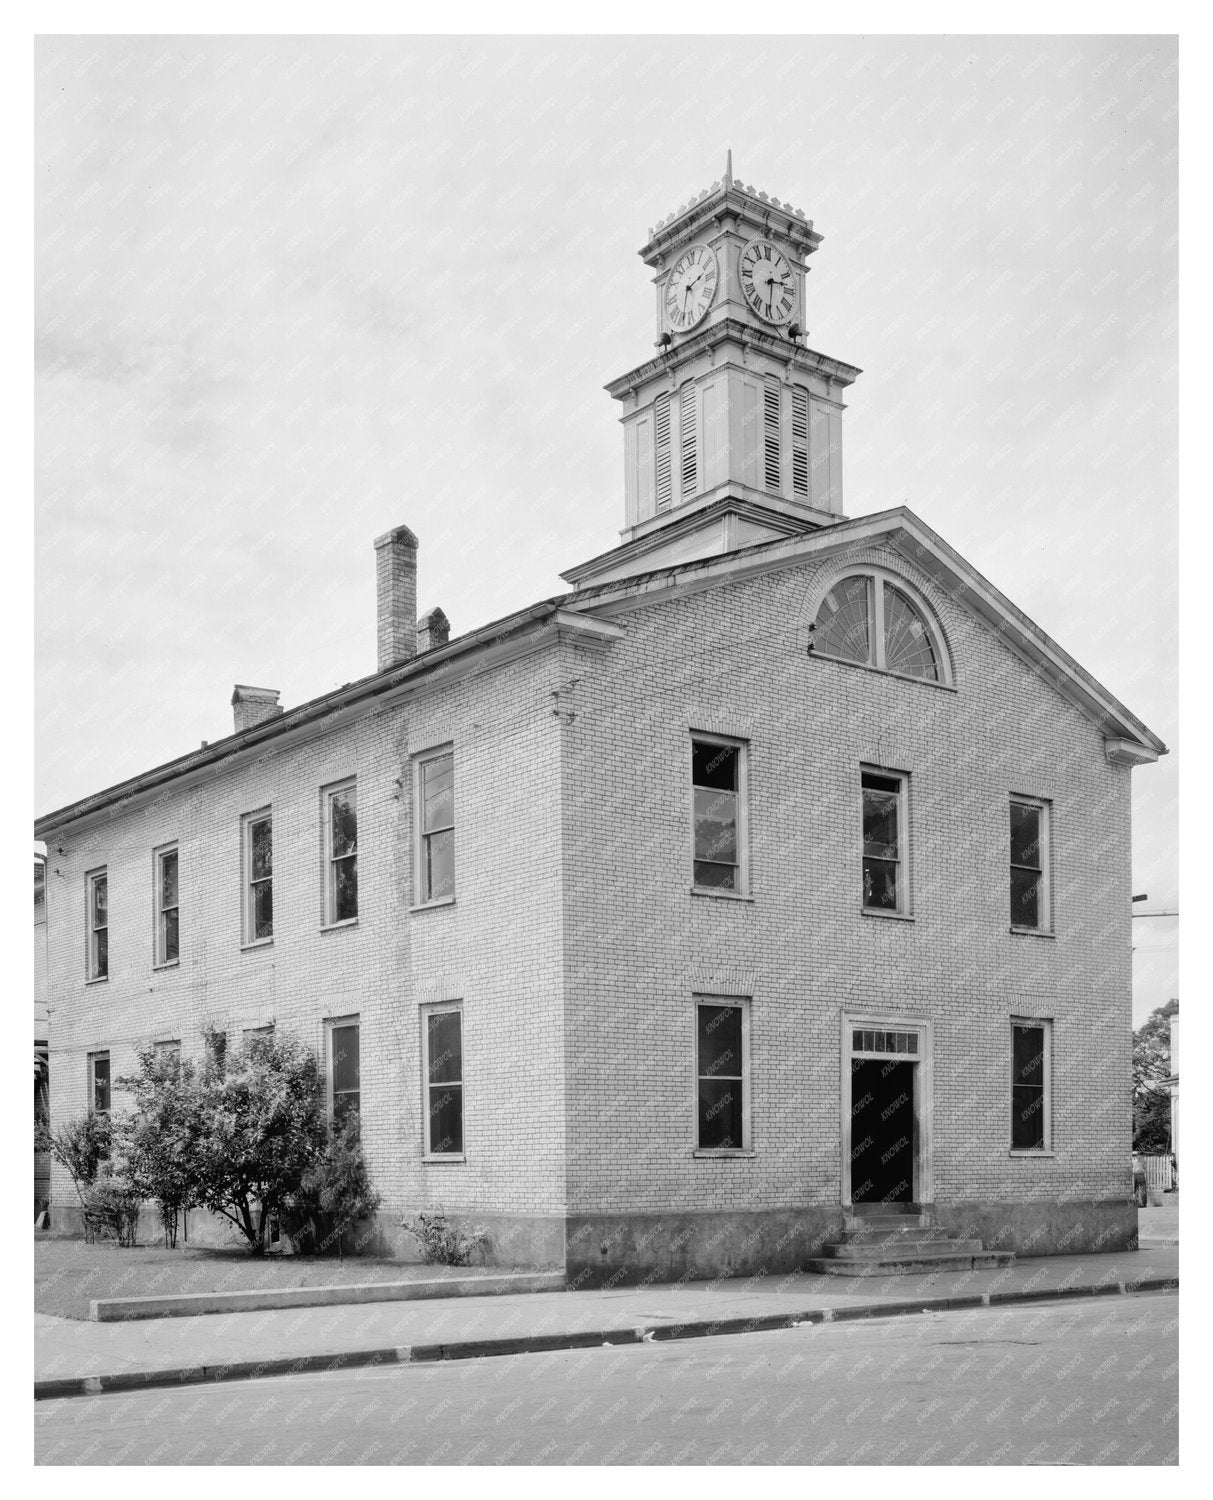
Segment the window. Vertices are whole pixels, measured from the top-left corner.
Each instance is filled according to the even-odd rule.
[[[862,871],[863,909],[904,914],[908,912],[908,886],[906,866],[906,799],[907,777],[900,773],[861,767],[862,824],[863,838]]]
[[[158,1070],[176,1072],[180,1063],[180,1040],[175,1040],[156,1042],[153,1047],[153,1051]]]
[[[432,1156],[463,1155],[463,1090],[462,1013],[460,1007],[424,1011],[425,1049],[427,1068],[426,1101],[426,1153]]]
[[[103,869],[91,873],[86,877],[87,891],[88,946],[87,953],[87,977],[91,980],[108,978],[108,910],[107,871]]]
[[[661,512],[670,509],[672,484],[671,479],[670,424],[670,398],[668,394],[658,396],[654,405],[655,423],[655,441],[656,511]]]
[[[693,880],[695,888],[747,893],[746,842],[743,823],[746,797],[745,744],[706,735],[692,735],[693,842]]]
[[[1044,931],[1050,931],[1048,863],[1049,808],[1047,803],[1013,796],[1010,801],[1010,921],[1012,927]]]
[[[207,1063],[221,1079],[226,1073],[227,1038],[226,1032],[210,1031],[205,1034]]]
[[[357,855],[357,796],[355,783],[351,781],[324,792],[325,820],[325,921],[328,925],[355,920],[358,914]]]
[[[749,1148],[749,1102],[746,1096],[746,1055],[748,1048],[748,1007],[741,1001],[712,1000],[696,1002],[697,1148],[702,1151],[737,1151]]]
[[[267,1039],[272,1038],[275,1026],[271,1023],[260,1027],[244,1029],[242,1033],[242,1042],[243,1050],[247,1053],[256,1047],[261,1039]],[[226,1042],[224,1049],[226,1054]]]
[[[1051,1070],[1051,1021],[1012,1020],[1012,1101],[1011,1150],[1051,1150],[1050,1074]]]
[[[767,490],[779,493],[781,486],[780,442],[780,383],[777,377],[767,376],[764,381],[763,430],[764,460],[764,483]]]
[[[420,904],[452,899],[455,894],[455,831],[453,773],[453,751],[447,749],[417,761],[417,797],[418,857],[417,886]]]
[[[792,480],[794,497],[801,500],[807,500],[809,496],[809,412],[807,392],[801,387],[792,387]]]
[[[99,1113],[108,1113],[110,1109],[110,1056],[108,1051],[91,1053],[88,1062],[88,1102],[90,1110]]]
[[[947,681],[947,659],[942,642],[922,607],[912,601],[906,591],[881,573],[852,574],[833,585],[821,603],[813,627],[810,650],[816,654],[867,665],[898,674],[936,682]]]
[[[155,859],[156,897],[157,904],[155,961],[157,965],[169,965],[179,962],[179,918],[178,851],[175,846],[157,852]]]
[[[246,884],[245,896],[244,941],[249,944],[271,940],[273,935],[273,840],[272,815],[266,811],[250,815],[244,821],[244,864]]]
[[[696,386],[689,381],[680,389],[681,476],[681,496],[688,499],[696,493],[697,481]]]
[[[329,1024],[329,1064],[330,1116],[335,1127],[339,1127],[351,1115],[360,1114],[360,1025],[356,1017]]]

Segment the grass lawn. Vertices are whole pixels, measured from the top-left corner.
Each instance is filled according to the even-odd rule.
[[[48,1238],[35,1240],[35,1312],[87,1320],[90,1300],[103,1298],[300,1287],[483,1275],[488,1273],[479,1267],[452,1268],[365,1257],[347,1258],[269,1255],[255,1258],[242,1249],[205,1249],[180,1245],[172,1251],[159,1244],[120,1249],[112,1240],[88,1245],[83,1240]]]

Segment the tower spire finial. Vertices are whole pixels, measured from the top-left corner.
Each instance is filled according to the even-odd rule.
[[[731,185],[733,180],[732,159],[732,152],[730,147],[727,152],[725,179],[726,186]]]

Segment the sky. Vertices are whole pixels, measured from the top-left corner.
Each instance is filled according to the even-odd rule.
[[[1177,47],[1174,37],[789,37],[783,38],[43,37],[36,44],[35,810],[41,814],[229,733],[234,682],[279,688],[288,708],[375,669],[373,537],[403,522],[419,536],[419,608],[442,605],[456,635],[564,589],[559,572],[616,544],[624,521],[620,413],[602,386],[652,355],[655,294],[637,252],[654,224],[720,176],[730,148],[737,178],[806,211],[825,240],[810,262],[806,308],[810,347],[862,368],[843,421],[844,511],[852,517],[907,504],[1162,737],[1172,754],[1133,773],[1134,890],[1150,896],[1137,910],[1177,911]],[[1175,919],[1134,921],[1135,1021],[1178,991]]]

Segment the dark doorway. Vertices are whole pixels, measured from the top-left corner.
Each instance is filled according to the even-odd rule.
[[[914,1198],[913,1170],[915,1139],[913,1062],[872,1059],[852,1059],[851,1199],[855,1203],[907,1203]]]

